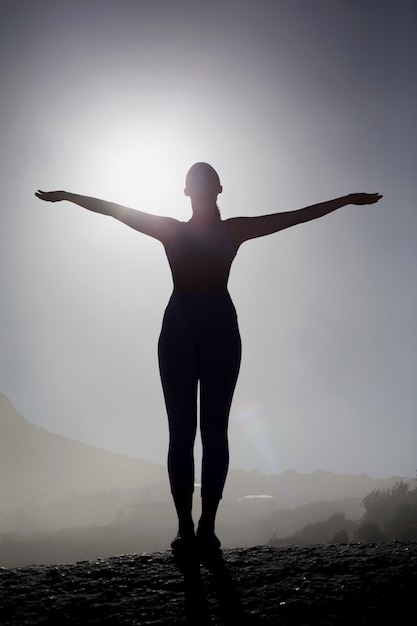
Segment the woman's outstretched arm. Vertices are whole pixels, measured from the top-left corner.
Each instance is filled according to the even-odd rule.
[[[234,239],[239,245],[246,240],[263,236],[288,228],[295,225],[316,219],[347,205],[352,204],[359,205],[372,204],[378,201],[382,196],[376,193],[372,194],[364,193],[355,193],[342,197],[338,198],[310,206],[297,210],[261,216],[249,217],[239,217],[228,220]]]
[[[94,212],[113,217],[138,231],[153,237],[163,242],[167,241],[177,220],[173,218],[160,216],[140,211],[114,203],[95,198],[63,191],[52,191],[48,192],[39,190],[34,194],[43,201],[56,202],[66,200]]]

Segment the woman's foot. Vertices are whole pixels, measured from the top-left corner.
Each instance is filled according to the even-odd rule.
[[[186,552],[192,550],[196,547],[196,537],[194,529],[187,529],[185,530],[179,530],[176,536],[171,543],[171,547],[174,552]]]
[[[196,537],[197,543],[200,548],[205,551],[219,551],[221,547],[221,543],[214,531],[214,529],[210,528],[201,527],[199,526],[197,530]]]

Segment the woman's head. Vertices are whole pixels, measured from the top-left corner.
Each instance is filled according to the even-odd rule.
[[[188,172],[186,178],[186,186],[183,192],[192,199],[196,199],[205,200],[209,202],[217,199],[218,194],[222,192],[222,188],[219,177],[214,168],[207,163],[199,162],[193,165]]]

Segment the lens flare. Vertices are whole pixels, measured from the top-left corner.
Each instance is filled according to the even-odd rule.
[[[262,415],[262,407],[248,407],[239,412],[237,419],[247,437],[258,451],[262,458],[266,463],[271,474],[277,474],[281,471],[278,465],[274,454],[270,444],[265,421]]]
[[[268,432],[267,423],[263,416],[262,407],[257,406],[243,408],[238,414],[237,420],[247,438],[256,449],[268,467],[270,473],[278,484],[280,493],[286,506],[292,507],[292,498],[287,486],[282,470],[279,465],[271,445],[271,438]]]

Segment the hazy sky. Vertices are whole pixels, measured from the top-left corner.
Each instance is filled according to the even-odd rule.
[[[47,204],[34,197],[35,189],[63,189],[116,201],[140,209],[188,220],[191,208],[183,193],[185,173],[194,161],[207,160],[218,170],[225,191],[220,198],[223,218],[290,210],[353,192],[379,192],[385,195],[379,205],[345,208],[322,219],[243,245],[231,270],[230,291],[238,311],[243,344],[242,368],[230,417],[231,466],[273,473],[290,468],[307,473],[317,468],[337,472],[414,476],[417,469],[416,210],[417,6],[414,0],[56,0],[2,0],[0,7],[0,101],[2,197],[0,217],[0,389],[28,420],[52,431],[105,448],[165,463],[168,434],[157,363],[156,346],[164,309],[171,291],[171,277],[161,244],[109,218],[90,213],[69,203]]]

